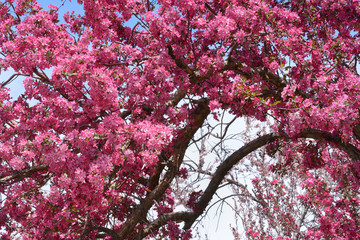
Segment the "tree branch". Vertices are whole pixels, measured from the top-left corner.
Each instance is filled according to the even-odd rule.
[[[334,143],[337,147],[345,152],[346,152],[353,162],[359,161],[360,157],[360,150],[353,145],[349,143],[344,143],[339,136],[333,134],[325,131],[310,128],[303,131],[298,135],[298,137],[303,138],[324,139],[328,141],[329,142]]]
[[[226,174],[230,171],[232,167],[236,164],[243,158],[254,151],[278,139],[282,138],[286,139],[290,137],[286,136],[281,136],[275,133],[271,133],[260,137],[248,143],[236,151],[232,154],[225,160],[219,165],[206,189],[199,199],[195,205],[196,212],[185,222],[184,229],[189,229],[197,218],[202,214],[208,205],[219,186],[224,179]],[[342,142],[341,138],[328,132],[323,131],[315,129],[305,129],[299,135],[294,138],[304,138],[323,139],[335,144],[337,147],[347,153],[352,160],[353,161],[359,161],[360,157],[360,150],[351,144]]]
[[[191,212],[183,211],[181,212],[167,213],[160,216],[154,221],[150,223],[144,228],[142,233],[140,234],[139,239],[141,239],[145,237],[149,234],[157,230],[161,227],[168,223],[166,222],[173,221],[178,222],[185,221],[191,217],[194,213],[195,212]]]
[[[9,79],[1,83],[0,88],[1,89],[6,86],[6,85],[11,83],[13,81],[19,76],[23,74],[13,74]]]
[[[206,1],[205,4],[206,9],[208,9],[215,17],[217,14],[210,6]]]
[[[45,170],[49,169],[48,168],[48,166],[43,164],[44,165],[40,165],[36,166],[20,171],[8,176],[0,178],[0,185],[6,184],[12,180],[20,181],[20,180],[33,174],[33,173]]]
[[[144,221],[149,210],[153,205],[155,201],[161,198],[168,187],[177,174],[178,174],[179,168],[182,162],[189,143],[195,133],[203,124],[210,112],[208,105],[209,102],[208,99],[202,99],[198,101],[198,105],[192,113],[191,115],[192,123],[185,127],[175,142],[172,146],[173,152],[172,157],[167,165],[168,169],[163,178],[157,186],[143,199],[141,201],[137,207],[131,215],[125,222],[117,233],[117,239],[122,240],[127,239],[130,234],[133,233],[136,226],[139,222],[144,222]]]
[[[198,201],[195,205],[195,208],[197,211],[189,220],[185,222],[184,229],[189,229],[197,218],[201,215],[211,200],[221,182],[222,182],[226,174],[230,171],[232,167],[236,164],[244,157],[261,147],[269,143],[274,141],[281,136],[271,133],[260,137],[250,142],[239,149],[232,154],[223,162],[219,165],[206,189]]]

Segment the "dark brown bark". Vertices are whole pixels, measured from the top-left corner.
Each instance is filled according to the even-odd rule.
[[[224,178],[234,165],[236,165],[240,160],[256,150],[278,139],[291,140],[286,136],[281,136],[278,134],[272,133],[260,137],[248,143],[236,151],[226,159],[219,165],[206,189],[197,202],[196,201],[195,207],[196,211],[180,212],[165,214],[160,217],[146,226],[140,236],[144,237],[154,231],[165,225],[169,221],[185,222],[184,229],[189,229],[199,216],[203,214]],[[348,154],[352,161],[359,161],[360,152],[356,147],[348,143],[342,142],[340,137],[327,132],[315,129],[306,129],[296,136],[295,139],[300,138],[322,139],[331,143]]]
[[[11,181],[13,180],[15,182],[19,181],[25,178],[30,176],[35,173],[41,171],[48,170],[48,166],[46,165],[37,165],[39,166],[35,166],[19,171],[14,173],[8,176],[2,177],[0,179],[0,185],[7,184]]]
[[[167,166],[168,168],[164,176],[160,181],[158,185],[143,199],[134,211],[122,226],[118,232],[116,239],[122,240],[127,238],[132,234],[133,234],[137,224],[146,222],[146,217],[148,212],[153,205],[155,201],[159,200],[163,195],[177,174],[180,166],[182,162],[189,143],[196,131],[200,128],[210,112],[207,99],[197,101],[198,107],[193,111],[192,116],[193,122],[189,126],[185,127],[182,133],[174,144],[173,147],[173,153],[171,157]]]

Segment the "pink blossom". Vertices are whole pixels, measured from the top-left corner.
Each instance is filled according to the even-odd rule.
[[[272,184],[274,185],[278,183],[278,180],[274,180],[270,182],[272,183],[270,184]]]

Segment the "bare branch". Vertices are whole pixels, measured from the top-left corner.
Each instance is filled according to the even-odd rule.
[[[18,74],[12,74],[14,75],[10,76],[10,78],[5,81],[1,83],[0,89],[1,89],[12,82],[19,76],[28,76],[26,75],[20,74],[16,73]]]
[[[225,160],[219,165],[206,189],[199,199],[195,205],[195,209],[198,211],[192,216],[192,218],[185,222],[184,229],[189,229],[197,218],[202,214],[208,205],[218,188],[221,183],[224,179],[226,174],[230,171],[232,167],[236,164],[243,158],[252,152],[264,146],[269,143],[281,138],[288,139],[288,136],[281,136],[275,133],[271,133],[260,137],[248,143],[232,154]],[[343,143],[340,137],[334,135],[328,132],[323,131],[315,129],[306,129],[299,134],[296,138],[304,138],[323,139],[335,144],[338,148],[346,152],[353,161],[358,161],[360,158],[360,150],[354,146],[348,143]]]
[[[190,220],[186,221],[185,224],[184,229],[189,229],[197,218],[201,215],[211,200],[221,182],[222,182],[226,174],[230,171],[232,167],[244,157],[261,147],[269,143],[274,141],[281,136],[271,133],[260,137],[250,142],[239,149],[232,154],[223,162],[219,166],[213,176],[209,184],[197,203],[196,203],[195,207],[198,211],[193,216]]]

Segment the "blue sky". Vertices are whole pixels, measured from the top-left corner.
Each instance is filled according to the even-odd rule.
[[[81,14],[84,12],[81,5],[77,4],[76,0],[71,1],[67,0],[63,1],[59,0],[38,0],[38,2],[44,10],[49,10],[48,6],[51,4],[59,7],[59,20],[63,22],[63,16],[66,12],[71,11],[69,12],[74,11]],[[17,99],[20,95],[24,93],[25,90],[23,86],[23,81],[25,77],[19,76],[9,84],[5,86],[10,89],[10,95],[12,99],[13,100]],[[12,69],[8,69],[7,71],[1,71],[0,77],[0,81],[1,83],[7,80],[15,73]],[[50,76],[51,74],[51,70],[46,71],[46,73]]]

